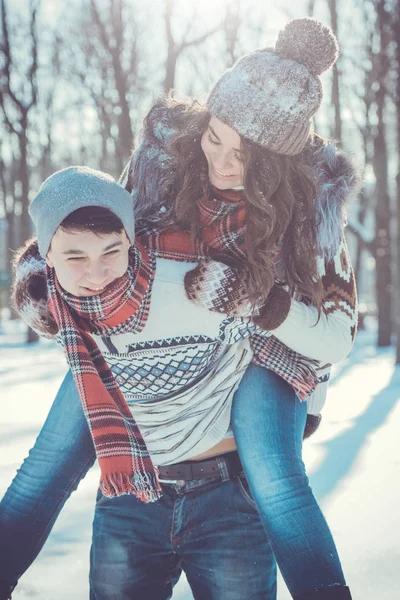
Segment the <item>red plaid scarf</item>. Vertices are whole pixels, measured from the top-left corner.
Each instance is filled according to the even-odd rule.
[[[215,260],[230,264],[234,261],[242,266],[246,263],[246,254],[244,250],[244,242],[246,222],[246,201],[244,190],[220,190],[210,184],[207,179],[203,184],[204,193],[198,204],[201,227],[201,239],[207,250],[207,254]]]
[[[200,225],[200,234],[197,239],[193,239],[189,232],[183,230],[177,226],[169,226],[161,229],[158,224],[140,223],[137,229],[137,235],[145,246],[161,255],[180,260],[197,260],[206,257],[230,264],[234,261],[244,265],[246,258],[244,247],[244,241],[246,214],[246,202],[244,190],[220,190],[209,184],[207,176],[202,179],[204,194],[197,204],[199,213]]]
[[[197,203],[200,223],[200,235],[194,240],[189,233],[176,226],[161,229],[155,225],[139,226],[138,235],[145,246],[159,255],[170,259],[200,262],[198,266],[185,275],[185,287],[188,298],[210,310],[237,316],[249,315],[250,305],[242,271],[246,266],[246,254],[244,250],[244,244],[246,213],[246,202],[244,190],[219,190],[208,182],[208,175],[202,176],[203,196]]]
[[[161,489],[154,467],[141,434],[110,369],[90,334],[107,335],[123,333],[134,328],[139,332],[144,326],[147,319],[154,269],[147,251],[131,248],[130,261],[127,273],[115,281],[100,295],[82,298],[71,295],[62,289],[52,268],[47,267],[47,276],[49,296],[49,306],[57,324],[68,362],[72,371],[93,439],[101,470],[100,490],[107,497],[132,493],[145,502],[158,500]]]

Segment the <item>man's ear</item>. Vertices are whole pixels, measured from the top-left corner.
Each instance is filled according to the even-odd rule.
[[[125,229],[124,230],[123,232],[128,242],[129,246],[129,248],[133,246],[133,243],[131,242],[129,237]]]
[[[46,260],[45,258],[47,264],[50,268],[54,268],[54,265],[50,257],[50,250],[46,256]]]

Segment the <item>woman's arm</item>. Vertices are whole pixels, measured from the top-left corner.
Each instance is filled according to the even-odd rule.
[[[357,317],[357,301],[354,274],[345,241],[343,239],[332,261],[319,264],[324,290],[324,295],[322,311],[319,320],[317,309],[291,298],[284,288],[278,285],[273,287],[259,316],[253,317],[257,334],[268,337],[272,334],[290,349],[308,358],[331,364],[342,360],[351,350],[356,329]],[[234,316],[246,317],[250,315],[250,306],[240,270],[214,261],[201,261],[198,267],[186,275],[185,280],[186,293],[189,299],[211,310]]]
[[[258,327],[257,333],[268,331],[292,350],[309,358],[330,364],[341,361],[351,350],[357,326],[357,299],[354,275],[346,243],[343,239],[332,261],[319,265],[324,289],[322,312],[319,319],[317,309],[291,298],[284,298],[284,289],[267,301],[265,308],[262,312],[261,316],[254,319]],[[274,327],[270,318],[274,305],[281,312],[280,323]],[[276,293],[273,288],[272,294]]]
[[[350,352],[353,342],[353,338],[347,316],[338,311],[330,315],[322,314],[318,321],[318,311],[314,308],[292,299],[290,308],[287,318],[278,328],[273,331],[273,335],[291,349],[307,357],[332,364],[341,360]]]

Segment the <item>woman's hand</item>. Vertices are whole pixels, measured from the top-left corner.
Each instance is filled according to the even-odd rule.
[[[192,301],[212,311],[238,317],[247,317],[251,316],[251,306],[247,292],[244,283],[241,271],[219,262],[210,260],[204,260],[199,262],[198,266],[194,269],[186,273],[184,281],[185,289],[188,298]]]

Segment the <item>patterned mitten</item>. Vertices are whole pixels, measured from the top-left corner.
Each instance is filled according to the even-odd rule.
[[[311,414],[307,414],[307,418],[305,428],[303,435],[303,439],[307,439],[308,438],[313,434],[315,433],[319,426],[322,418],[321,414],[315,415]]]
[[[200,261],[197,267],[185,274],[184,284],[187,296],[190,300],[200,305],[209,310],[234,316],[250,316],[251,307],[248,295],[242,281],[241,272],[222,263],[215,261]]]
[[[253,317],[254,323],[266,331],[272,331],[281,325],[285,320],[289,312],[291,304],[291,296],[283,287],[274,283],[264,305],[261,309],[259,315]]]

